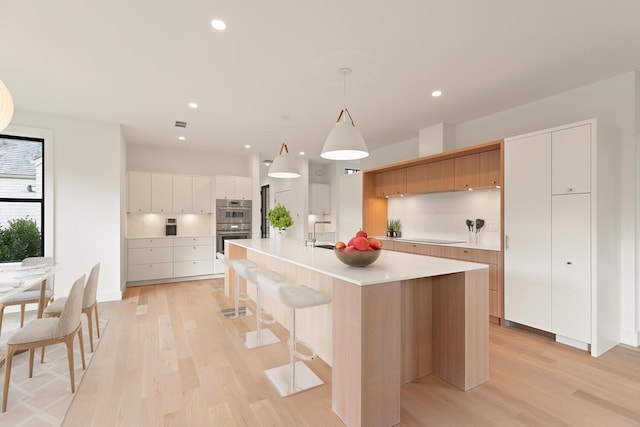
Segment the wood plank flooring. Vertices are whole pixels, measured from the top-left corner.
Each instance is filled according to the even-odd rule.
[[[289,332],[277,325],[271,328],[284,342],[247,351],[237,334],[255,328],[254,317],[226,320],[219,310],[233,304],[224,297],[222,279],[128,288],[123,301],[100,304],[100,317],[110,319],[106,331],[66,416],[64,426],[343,426],[331,409],[331,369],[318,358],[308,364],[323,380],[326,385],[283,399],[272,387],[262,370],[287,363],[288,355],[285,342]],[[490,381],[466,393],[431,375],[402,386],[401,426],[640,426],[640,351],[619,346],[597,359],[583,352],[528,333],[490,325]]]

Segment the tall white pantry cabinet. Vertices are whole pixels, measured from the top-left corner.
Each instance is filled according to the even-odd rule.
[[[504,288],[505,320],[556,334],[556,341],[591,351],[592,356],[601,355],[619,342],[620,308],[620,203],[619,148],[614,134],[594,119],[505,139],[504,147]]]

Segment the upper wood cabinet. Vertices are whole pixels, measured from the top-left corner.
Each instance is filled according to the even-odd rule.
[[[484,152],[479,154],[479,187],[490,187],[501,186],[500,150],[495,150]]]
[[[455,158],[454,169],[454,175],[455,177],[454,186],[456,190],[466,190],[479,187],[480,161],[480,154],[473,154]]]
[[[375,176],[375,193],[376,197],[380,197],[399,196],[407,193],[407,172],[406,168],[377,173]]]
[[[406,170],[406,194],[417,194],[430,192],[451,191],[454,187],[454,159],[450,159],[408,167]]]

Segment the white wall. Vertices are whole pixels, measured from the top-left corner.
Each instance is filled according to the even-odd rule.
[[[74,280],[83,274],[88,274],[94,263],[101,262],[98,296],[99,301],[120,299],[121,267],[120,259],[121,231],[121,146],[120,125],[80,120],[58,116],[17,110],[14,114],[11,126],[50,129],[53,135],[54,207],[54,228],[55,238],[53,255],[60,269],[56,274],[56,296],[67,296]]]
[[[333,196],[337,191],[335,170],[337,166],[337,162],[323,163],[309,162],[309,183],[329,184],[331,190],[330,213],[323,215],[307,215],[307,221],[306,236],[313,231],[313,224],[317,221],[330,221],[332,224],[316,224],[316,233],[335,232],[336,228],[337,209],[336,200]],[[333,237],[329,240],[333,241]]]
[[[410,139],[396,143],[392,145],[376,150],[372,150],[367,158],[360,160],[360,165],[362,170],[372,169],[376,167],[419,158],[419,148],[418,137]]]

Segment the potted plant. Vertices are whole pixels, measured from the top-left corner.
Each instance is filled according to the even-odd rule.
[[[401,237],[401,223],[400,219],[389,219],[387,222],[387,237]]]
[[[272,226],[278,230],[278,235],[282,236],[287,228],[293,225],[293,221],[291,217],[290,213],[282,204],[278,203],[277,205],[268,212],[267,217]]]

